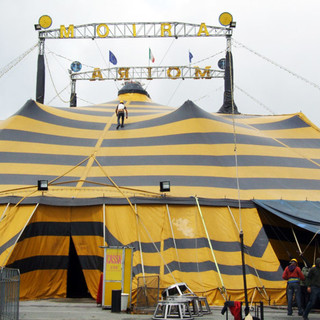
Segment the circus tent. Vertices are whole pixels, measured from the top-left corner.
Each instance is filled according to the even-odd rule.
[[[235,114],[208,113],[189,100],[176,109],[153,102],[146,91],[137,83],[127,83],[115,100],[97,105],[73,108],[55,108],[30,100],[14,115],[0,124],[0,266],[19,268],[21,273],[21,298],[29,299],[67,296],[80,289],[72,288],[72,261],[77,260],[78,273],[83,279],[83,287],[92,297],[96,296],[103,263],[103,245],[134,247],[133,288],[135,292],[138,278],[156,274],[160,279],[160,287],[164,288],[175,282],[186,282],[194,292],[206,295],[210,304],[223,304],[225,294],[235,300],[243,300],[243,286],[239,231],[244,230],[245,252],[248,293],[252,299],[261,299],[273,304],[282,304],[285,296],[285,283],[281,277],[283,264],[289,259],[288,250],[283,249],[280,231],[273,237],[272,230],[288,231],[288,221],[297,234],[306,230],[312,235],[320,226],[317,211],[320,199],[320,131],[302,113],[267,116]],[[124,128],[116,129],[115,109],[120,99],[124,101],[130,113]],[[160,181],[170,181],[170,192],[159,192]],[[48,190],[38,190],[38,180],[48,180]]]

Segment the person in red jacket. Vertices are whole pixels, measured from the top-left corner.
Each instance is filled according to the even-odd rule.
[[[305,278],[301,270],[298,266],[297,261],[296,259],[291,259],[290,262],[289,266],[286,267],[283,273],[282,278],[287,281],[287,287],[288,313],[286,313],[290,316],[292,315],[292,311],[293,295],[295,295],[296,301],[298,308],[298,313],[300,316],[304,313],[303,312],[301,305],[301,299],[300,280],[305,280]]]

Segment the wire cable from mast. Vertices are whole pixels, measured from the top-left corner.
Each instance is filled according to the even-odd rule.
[[[13,60],[8,64],[0,70],[0,78],[5,74],[8,72],[20,62],[30,53],[37,47],[38,47],[38,42],[31,47],[18,57]]]
[[[72,96],[71,99],[67,100],[65,100],[62,98],[55,85],[51,71],[49,65],[47,58],[47,56],[48,55],[44,54],[45,60],[51,81],[53,86],[56,93],[56,96],[58,96],[62,102],[67,103],[68,103],[72,100]],[[64,91],[63,89],[61,92]]]
[[[287,72],[298,79],[303,81],[317,89],[320,90],[320,86],[313,82],[303,77],[292,71],[281,65],[266,57],[252,49],[251,49],[245,45],[240,42],[233,39],[233,42],[242,47],[246,49],[252,53],[265,60],[270,63]]]

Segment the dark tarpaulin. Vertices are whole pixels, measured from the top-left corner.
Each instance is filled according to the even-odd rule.
[[[320,201],[298,201],[276,200],[253,200],[254,203],[259,206],[283,219],[299,227],[309,231],[313,233],[317,233],[320,229]]]
[[[53,206],[69,206],[73,207],[82,206],[92,206],[105,204],[108,205],[125,205],[129,203],[126,198],[110,198],[106,197],[88,198],[69,198],[51,197],[43,196],[23,198],[14,196],[9,196],[7,197],[0,197],[0,204],[15,204],[20,203],[22,199],[22,204],[38,204]],[[148,198],[146,197],[130,197],[130,201],[134,204],[141,205],[159,204],[178,205],[196,205],[196,201],[194,197],[171,197],[163,196],[161,197]],[[198,203],[202,206],[224,207],[228,206],[236,209],[239,205],[239,201],[232,199],[218,199],[198,198]],[[241,208],[256,208],[253,202],[249,200],[241,200]]]

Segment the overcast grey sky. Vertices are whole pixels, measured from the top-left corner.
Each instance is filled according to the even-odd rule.
[[[0,62],[1,71],[9,63],[38,42],[38,36],[33,26],[43,14],[50,15],[53,21],[52,28],[59,28],[59,25],[118,22],[184,22],[219,26],[219,15],[224,11],[230,12],[237,24],[233,34],[233,44],[235,101],[240,112],[247,114],[284,114],[302,111],[311,121],[320,127],[320,65],[319,61],[320,53],[319,21],[320,4],[319,0],[259,0],[200,0],[196,1],[186,0],[93,0],[89,1],[79,0],[27,0],[0,0],[1,41]],[[108,50],[112,51],[118,59],[118,66],[146,66],[148,62],[148,50],[151,48],[156,60],[154,65],[170,65],[175,66],[188,64],[188,50],[194,55],[193,62],[200,61],[198,65],[202,67],[210,66],[218,70],[217,61],[223,57],[226,44],[225,38],[180,38],[176,40],[169,39],[125,39],[73,40],[46,40],[45,47],[47,60],[45,104],[60,107],[67,107],[70,93],[68,70],[71,61],[78,60],[84,65],[83,71],[90,70],[86,65],[104,68],[108,67]],[[221,107],[223,100],[223,79],[218,79],[206,80],[163,80],[143,81],[152,99],[156,102],[176,107],[180,106],[189,99],[208,112],[215,112]],[[17,112],[29,98],[35,99],[37,56],[37,48],[16,66],[0,78],[0,120],[5,119]],[[106,102],[115,99],[122,82],[108,81],[95,82],[77,81],[78,105]],[[58,97],[56,93],[60,91],[67,87]]]

